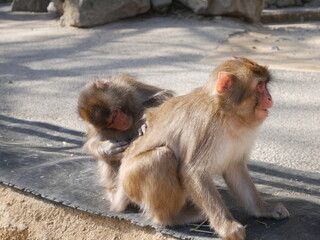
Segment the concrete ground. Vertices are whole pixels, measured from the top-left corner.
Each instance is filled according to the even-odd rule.
[[[252,159],[293,169],[319,173],[320,139],[320,67],[320,29],[319,22],[288,24],[272,24],[256,27],[234,20],[222,18],[214,19],[191,17],[187,15],[172,15],[168,16],[146,15],[124,20],[98,27],[87,29],[66,28],[60,27],[59,22],[52,14],[41,13],[10,13],[8,4],[1,4],[0,12],[0,115],[17,119],[44,122],[82,132],[86,130],[76,113],[77,96],[81,88],[96,77],[102,77],[117,73],[129,73],[138,77],[141,81],[174,90],[179,94],[184,94],[206,82],[210,73],[219,63],[233,56],[249,57],[264,65],[269,65],[275,80],[270,88],[276,105],[263,126],[252,155]],[[12,190],[2,186],[8,203],[15,198]],[[9,214],[5,205],[1,210]],[[118,235],[114,235],[114,239],[118,239]]]
[[[320,45],[320,27],[318,22],[284,25],[268,25],[257,28],[238,21],[226,19],[218,20],[196,19],[187,15],[162,17],[158,16],[143,16],[124,20],[99,27],[87,29],[67,28],[60,27],[59,22],[52,14],[40,14],[20,12],[13,13],[9,12],[9,5],[0,5],[0,35],[1,52],[0,61],[1,87],[0,91],[1,107],[1,114],[22,119],[46,122],[81,131],[86,130],[75,111],[78,93],[83,86],[97,77],[102,77],[117,73],[130,73],[145,82],[174,90],[179,94],[186,93],[206,82],[211,71],[223,61],[233,56],[249,57],[264,65],[269,65],[275,80],[271,88],[276,104],[262,129],[262,133],[256,149],[266,146],[263,150],[254,151],[253,157],[269,162],[296,169],[316,172],[320,171],[319,156],[319,126],[320,83],[319,79]]]

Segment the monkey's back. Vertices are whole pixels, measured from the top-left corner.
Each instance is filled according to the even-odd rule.
[[[156,147],[167,146],[173,150],[178,157],[181,151],[186,152],[184,148],[192,149],[197,146],[192,146],[193,143],[198,143],[198,145],[203,143],[202,139],[206,139],[205,135],[210,134],[205,130],[210,128],[211,122],[215,121],[215,117],[217,110],[215,107],[215,97],[209,97],[203,88],[198,88],[191,93],[169,99],[168,101],[157,107],[148,109],[146,113],[146,118],[148,129],[145,135],[137,139],[126,152],[127,156],[132,156]],[[211,129],[210,132],[215,131],[215,129]],[[204,112],[208,114],[203,115]]]

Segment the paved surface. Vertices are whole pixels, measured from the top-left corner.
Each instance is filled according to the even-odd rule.
[[[1,114],[22,119],[46,122],[85,132],[85,127],[76,114],[76,105],[78,94],[81,88],[96,77],[102,77],[117,73],[128,73],[136,75],[141,81],[174,90],[179,94],[186,93],[206,82],[210,73],[219,62],[207,58],[231,35],[245,32],[249,26],[233,21],[200,21],[192,19],[147,16],[129,19],[95,28],[89,29],[61,28],[51,14],[9,13],[9,5],[0,5],[0,45],[1,49],[0,62],[0,108]],[[319,111],[320,101],[320,83],[319,72],[281,71],[271,69],[275,80],[271,87],[275,105],[263,127],[258,141],[253,153],[253,159],[277,164],[296,169],[316,172],[320,171],[319,157],[320,153],[320,115]],[[315,59],[314,68],[319,70],[320,61]],[[276,58],[278,54],[271,52],[269,58]]]
[[[108,207],[106,202],[103,198],[101,189],[97,186],[95,176],[95,162],[82,153],[81,148],[83,137],[81,132],[46,123],[21,120],[0,115],[0,172],[0,182],[70,207],[109,217],[115,217],[128,220],[135,224],[142,226],[150,226],[149,222],[144,221],[136,209],[131,209],[125,213],[115,214],[107,211]],[[320,234],[320,197],[320,174],[300,171],[280,167],[276,165],[254,161],[249,165],[254,180],[266,199],[275,202],[281,202],[285,204],[291,215],[289,219],[279,221],[267,219],[258,219],[249,217],[229,195],[221,179],[216,179],[221,193],[234,217],[246,227],[247,240],[259,239],[264,240],[281,240],[285,239],[296,240],[317,240]],[[200,226],[197,231],[191,231],[198,226],[190,225],[172,228],[162,228],[150,225],[158,231],[183,239],[204,240],[214,239],[211,231],[208,226]]]
[[[91,29],[61,28],[51,14],[10,13],[8,5],[0,5],[0,99],[1,131],[0,136],[2,153],[0,160],[2,165],[8,163],[3,161],[17,160],[18,169],[24,166],[24,160],[29,159],[27,166],[34,160],[34,167],[38,164],[42,166],[52,165],[72,172],[73,168],[65,168],[61,154],[80,154],[80,146],[83,139],[80,134],[86,130],[75,111],[78,93],[83,86],[97,76],[101,77],[116,73],[128,73],[136,75],[141,81],[174,90],[179,94],[186,93],[207,81],[209,74],[219,62],[208,63],[205,59],[208,54],[213,51],[231,35],[247,31],[247,26],[237,22],[227,21],[202,21],[165,17],[151,17],[145,16],[126,20]],[[271,91],[275,100],[275,106],[263,127],[252,155],[253,160],[272,164],[267,167],[275,170],[279,166],[291,168],[280,171],[280,176],[290,172],[289,182],[297,175],[300,181],[293,181],[289,191],[282,184],[283,178],[276,178],[270,186],[277,186],[277,191],[292,199],[292,210],[298,217],[292,221],[298,221],[311,214],[310,226],[319,226],[318,200],[319,192],[314,190],[319,187],[320,125],[320,72],[309,72],[271,69],[275,80],[271,87]],[[36,186],[29,190],[50,198],[55,198],[39,191],[47,187]],[[1,174],[1,181],[16,185],[15,179]],[[304,216],[297,212],[297,204],[309,206],[304,209]],[[308,182],[307,173],[295,172],[289,169],[308,171],[313,180]],[[82,155],[78,169],[88,166]],[[64,129],[69,129],[76,137],[65,136]],[[57,161],[43,163],[42,160],[50,160],[50,155]],[[267,186],[264,192],[276,195]],[[70,183],[84,180],[71,178]],[[39,175],[44,178],[51,177],[48,171],[46,175]],[[295,239],[316,239],[312,237]],[[263,178],[257,177],[264,185]],[[315,228],[311,233],[318,233]],[[315,64],[315,68],[319,68],[319,64]],[[26,158],[25,152],[30,153]],[[24,189],[28,186],[19,186]],[[68,200],[62,198],[58,201]],[[304,192],[309,189],[313,191]]]

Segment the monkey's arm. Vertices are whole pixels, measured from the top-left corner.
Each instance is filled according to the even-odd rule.
[[[280,203],[273,204],[265,202],[258,192],[252,180],[246,165],[246,160],[239,162],[232,165],[226,170],[223,176],[228,186],[233,193],[236,197],[244,206],[250,214],[256,217],[268,217],[278,219],[289,217],[289,213],[285,207]]]
[[[129,143],[124,141],[122,142],[117,142],[109,140],[107,140],[103,141],[92,138],[85,143],[84,148],[86,150],[90,153],[96,158],[100,160],[111,161],[119,160],[123,157],[123,153],[126,149],[128,147]]]
[[[160,105],[169,99],[173,97],[174,97],[174,92],[170,90],[163,90],[154,94],[145,101],[143,103],[143,107],[145,108],[149,108],[156,107]],[[146,114],[144,114],[143,118],[142,116],[142,121],[144,121],[140,128],[138,130],[139,136],[141,136],[145,134],[147,130],[148,126],[148,123]]]
[[[161,104],[174,96],[174,92],[170,90],[163,90],[158,92],[157,92],[149,97],[147,100],[143,102],[143,106],[147,108],[154,107],[155,107]]]
[[[216,188],[211,175],[202,170],[198,169],[191,173],[187,174],[181,174],[184,176],[183,181],[187,189],[189,189],[192,198],[198,207],[204,211],[209,220],[211,227],[221,236],[226,239],[239,239],[243,240],[245,235],[244,228],[241,224],[235,221],[228,209],[224,203],[219,193]]]

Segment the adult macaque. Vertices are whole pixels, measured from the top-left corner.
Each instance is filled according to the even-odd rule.
[[[287,210],[281,203],[274,204],[265,202],[260,196],[252,181],[247,168],[247,164],[256,133],[258,127],[268,115],[268,109],[272,107],[272,99],[267,87],[270,77],[267,68],[259,65],[253,61],[245,58],[235,58],[224,63],[214,71],[209,82],[204,86],[186,95],[172,98],[158,107],[148,110],[146,114],[148,129],[145,135],[136,140],[125,152],[119,172],[119,187],[113,203],[110,208],[115,211],[123,211],[130,200],[140,206],[145,214],[152,219],[154,223],[162,225],[177,225],[198,220],[202,217],[209,220],[211,226],[224,240],[241,240],[245,238],[245,231],[243,226],[235,220],[225,205],[214,184],[213,175],[222,175],[231,191],[252,216],[280,219],[290,216]],[[187,212],[186,204],[194,204],[200,211]]]
[[[160,104],[173,96],[173,92],[144,84],[135,80],[132,76],[126,75],[117,75],[106,79],[101,80],[97,80],[84,87],[79,96],[78,103],[78,112],[80,116],[88,125],[87,141],[83,147],[98,160],[98,168],[100,172],[102,183],[106,191],[108,199],[112,201],[116,185],[116,180],[123,152],[128,146],[132,140],[138,136],[138,131],[142,124],[141,118],[146,107],[152,107]]]

